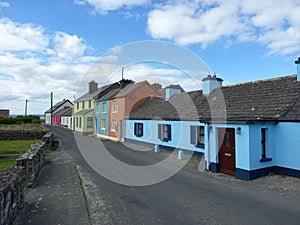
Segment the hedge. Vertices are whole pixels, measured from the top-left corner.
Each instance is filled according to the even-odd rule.
[[[0,124],[19,124],[36,123],[41,123],[40,118],[39,116],[18,116],[14,118],[10,117],[11,118],[0,118]]]

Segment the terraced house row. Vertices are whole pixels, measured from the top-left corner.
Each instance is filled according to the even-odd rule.
[[[171,85],[163,89],[150,84],[146,81],[135,83],[130,80],[124,80],[99,88],[95,82],[91,81],[89,85],[89,92],[74,101],[74,107],[72,129],[76,132],[84,134],[95,134],[99,137],[140,144],[171,150],[182,150],[187,153],[203,156],[205,160],[205,168],[210,171],[228,174],[240,179],[248,180],[272,173],[281,173],[292,176],[300,177],[300,140],[298,136],[300,129],[300,84],[299,59],[294,63],[298,64],[297,75],[284,76],[272,79],[250,82],[227,86],[222,86],[223,80],[213,75],[209,75],[202,80],[203,84],[202,90],[186,92],[178,85]]]

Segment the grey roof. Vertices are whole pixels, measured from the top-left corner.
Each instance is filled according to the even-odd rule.
[[[129,116],[130,119],[147,119],[162,118],[166,120],[199,120],[205,122],[223,122],[230,121],[241,122],[272,121],[274,122],[283,120],[296,121],[300,121],[300,82],[296,82],[296,76],[292,75],[271,79],[245,83],[229,86],[225,86],[217,88],[210,94],[206,96],[202,95],[202,91],[198,91],[176,94],[166,101],[161,98],[151,98],[146,100],[136,109]]]
[[[81,110],[75,113],[74,112],[74,116],[82,116],[88,113],[93,111],[93,109],[84,109],[86,110]]]
[[[97,89],[97,91],[90,93],[88,92],[83,95],[75,100],[74,102],[77,102],[85,100],[92,99],[97,96],[98,96],[98,94],[104,91],[113,85],[115,84],[113,83],[114,84],[110,84],[102,86],[101,87]]]
[[[137,88],[141,85],[145,83],[149,83],[147,81],[143,81],[141,82],[128,84],[126,87],[121,90],[120,91],[115,97],[118,98],[126,96],[131,93],[131,92]],[[151,86],[150,83],[149,85]]]
[[[52,112],[53,112],[62,105],[66,103],[67,102],[71,103],[73,106],[73,103],[67,99],[65,99],[55,104],[52,108]],[[44,113],[51,113],[51,108],[50,108]]]
[[[53,116],[71,116],[72,114],[73,108],[70,108],[66,109],[62,109],[59,111],[53,114]]]
[[[229,86],[225,86],[215,89],[209,96],[202,96],[197,99],[196,102],[198,113],[200,120],[231,121],[277,121],[283,119],[290,119],[288,113],[293,105],[296,111],[295,101],[297,101],[299,97],[299,82],[296,81],[296,75],[288,76],[271,79],[245,83]]]
[[[170,120],[180,120],[179,114],[177,112],[175,108],[170,102],[166,100],[161,97],[157,97],[153,96],[155,97],[150,97],[146,99],[143,103],[129,114],[129,119],[134,119],[149,120],[153,119]]]
[[[198,120],[197,110],[195,106],[194,102],[197,97],[202,94],[202,90],[184,93],[179,93],[174,95],[168,100],[166,100],[161,97],[150,97],[143,102],[140,106],[130,113],[129,119],[151,119],[174,120]]]
[[[118,87],[116,88],[111,90],[105,94],[97,100],[97,101],[101,102],[99,101],[104,101],[109,99],[113,97],[119,93],[120,91],[120,87]]]

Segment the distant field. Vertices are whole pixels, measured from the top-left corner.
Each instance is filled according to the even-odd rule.
[[[40,124],[0,124],[0,130],[42,130],[45,128]]]
[[[37,140],[0,140],[0,154],[22,154],[24,153],[30,148],[31,144],[42,141],[39,139],[35,139]]]
[[[16,160],[12,160],[4,159],[5,160],[0,160],[0,171],[5,169],[9,167],[14,167],[16,164]]]

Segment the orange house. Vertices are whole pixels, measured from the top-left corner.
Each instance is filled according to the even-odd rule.
[[[124,140],[124,118],[129,115],[131,111],[132,111],[142,103],[147,97],[152,96],[161,96],[153,86],[147,81],[141,81],[143,82],[133,83],[128,85],[124,88],[120,90],[120,91],[117,95],[110,99],[110,128],[109,126],[110,131],[109,133],[110,137],[115,138],[119,140]]]

